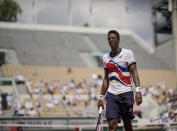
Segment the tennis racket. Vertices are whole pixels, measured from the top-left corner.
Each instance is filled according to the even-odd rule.
[[[99,110],[99,114],[96,128],[96,131],[101,131],[102,129],[101,125],[102,127],[102,119],[101,114],[103,109],[100,105]]]

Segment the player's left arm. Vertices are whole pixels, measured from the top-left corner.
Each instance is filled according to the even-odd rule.
[[[134,64],[129,65],[129,70],[130,74],[133,79],[133,81],[135,85],[136,89],[136,93],[135,98],[137,105],[140,105],[142,102],[142,97],[140,85],[140,82],[137,70],[136,63],[132,63]]]

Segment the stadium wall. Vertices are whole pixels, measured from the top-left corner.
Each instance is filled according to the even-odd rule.
[[[166,64],[171,70],[175,70],[175,63],[174,59],[175,61],[175,57],[174,46],[175,48],[174,43],[174,42],[175,41],[171,40],[166,43],[156,48],[155,49],[155,54],[157,57],[158,58]]]

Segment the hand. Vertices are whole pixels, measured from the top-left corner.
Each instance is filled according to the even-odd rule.
[[[136,92],[135,100],[138,106],[139,105],[142,103],[142,96],[141,92]]]
[[[99,110],[99,108],[100,107],[101,105],[104,110],[104,104],[103,100],[98,100],[97,106]]]

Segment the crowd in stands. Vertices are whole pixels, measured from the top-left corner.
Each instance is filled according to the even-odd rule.
[[[57,105],[62,104],[66,106],[71,106],[75,107],[80,106],[84,106],[84,108],[87,108],[89,104],[90,105],[95,105],[96,108],[96,102],[98,93],[100,92],[102,81],[101,75],[93,74],[92,78],[94,79],[94,82],[89,82],[89,84],[86,80],[80,81],[82,82],[77,82],[73,79],[67,83],[63,83],[58,80],[57,81],[47,82],[40,81],[34,84],[30,79],[26,79],[21,73],[17,78],[16,83],[19,84],[25,84],[28,93],[30,97],[30,98],[25,100],[24,102],[19,102],[17,99],[14,103],[15,111],[15,115],[18,116],[40,116],[41,114],[41,110],[43,110],[43,108],[50,110],[54,109]],[[48,98],[45,97],[47,96]],[[37,99],[36,101],[34,100]]]
[[[164,107],[164,111],[163,109],[161,113],[160,111],[159,117],[156,119],[152,121],[156,123],[173,122],[177,122],[177,90],[170,88],[172,87],[167,87],[166,85],[162,83],[158,83],[157,86],[157,87],[150,86],[150,87],[143,88],[144,92],[143,90],[143,95],[145,95],[145,96],[150,94],[152,97],[159,105]]]
[[[6,93],[0,94],[0,115],[2,115],[3,114],[3,110],[7,110],[12,108],[13,104],[13,96],[11,92],[7,93],[6,95]]]
[[[80,82],[76,82],[75,79],[65,83],[58,80],[47,82],[40,81],[35,83],[31,80],[26,78],[21,74],[18,74],[16,82],[18,84],[24,84],[29,95],[30,96],[22,101],[16,100],[18,99],[13,100],[13,96],[10,92],[6,97],[8,105],[8,110],[13,106],[15,110],[14,115],[17,116],[43,116],[42,114],[45,110],[54,112],[60,108],[63,112],[70,111],[75,109],[75,114],[70,114],[66,113],[66,116],[88,116],[88,112],[83,113],[85,114],[80,114],[76,111],[86,110],[90,106],[96,107],[97,101],[97,97],[100,92],[102,83],[102,79],[101,75],[93,74],[92,77],[94,81],[92,82],[88,82],[84,80]],[[147,86],[143,87],[143,96],[150,95],[159,105],[167,107],[159,114],[159,118],[152,121],[157,123],[166,122],[177,122],[177,91],[169,87],[162,83],[158,83],[156,87],[151,86]],[[134,112],[137,119],[142,118],[143,115],[141,110],[135,110]],[[2,107],[0,103],[0,114],[2,114]],[[0,95],[0,102],[2,102],[2,98]],[[69,73],[71,72],[69,69]]]

